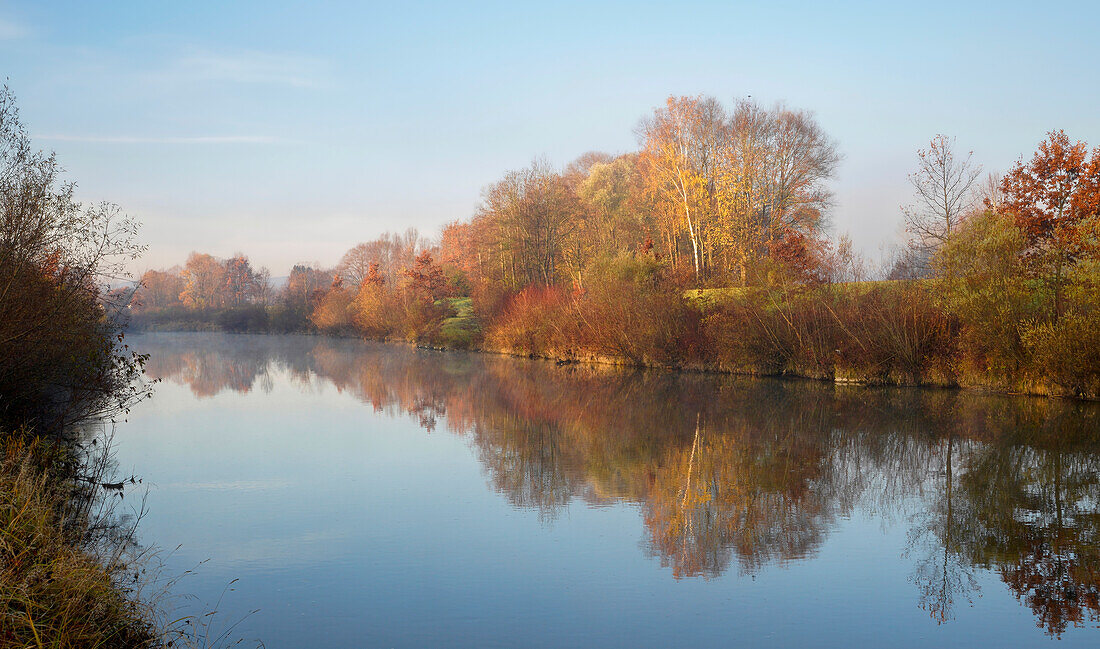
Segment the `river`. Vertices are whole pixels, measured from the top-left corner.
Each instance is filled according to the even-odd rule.
[[[819,383],[573,365],[319,337],[157,333],[128,336],[128,344],[149,355],[148,374],[163,381],[114,433],[119,470],[143,478],[125,494],[124,508],[147,499],[138,534],[143,543],[157,547],[167,575],[184,575],[172,588],[181,613],[216,607],[212,629],[275,649],[286,647],[971,647],[1098,646],[1100,634],[1100,405],[952,390],[863,388]]]

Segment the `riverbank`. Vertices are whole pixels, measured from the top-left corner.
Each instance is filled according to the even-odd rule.
[[[1100,400],[1098,390],[1071,392],[1040,380],[997,379],[957,360],[958,325],[929,307],[926,290],[914,284],[880,282],[830,291],[831,298],[827,303],[805,293],[763,296],[748,289],[685,291],[682,302],[666,299],[677,322],[665,323],[666,345],[652,332],[629,336],[626,322],[598,337],[585,337],[584,326],[565,327],[561,322],[585,323],[586,316],[576,295],[518,296],[489,323],[479,316],[472,298],[447,298],[437,303],[443,312],[436,323],[417,334],[369,335],[355,326],[312,328],[298,333],[380,341],[441,351],[458,350],[544,360],[558,364],[591,364],[758,377],[786,377],[856,386],[930,387],[1087,400]],[[668,318],[667,308],[636,312],[634,322],[653,322],[663,313]],[[139,331],[193,331],[197,329],[156,326]],[[281,333],[269,330],[244,332],[222,328],[227,333]],[[759,307],[766,298],[770,308]]]
[[[0,548],[0,647],[117,647],[121,649],[159,646],[153,611],[136,596],[136,589],[142,582],[143,565],[131,562],[130,534],[115,521],[94,514],[103,476],[88,460],[77,456],[72,446],[19,433],[0,435]]]

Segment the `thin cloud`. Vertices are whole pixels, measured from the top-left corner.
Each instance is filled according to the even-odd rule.
[[[209,136],[163,137],[119,136],[93,136],[79,135],[49,134],[36,136],[35,139],[49,141],[116,144],[277,144],[287,142],[283,139],[267,136],[234,135],[230,136]]]
[[[0,41],[5,40],[13,40],[22,38],[29,35],[29,31],[25,26],[7,19],[0,18]]]
[[[176,59],[174,67],[178,73],[197,79],[241,83],[286,85],[296,87],[312,87],[322,85],[327,75],[326,67],[320,59],[303,56],[251,51],[235,54],[223,54],[207,52],[198,52]]]

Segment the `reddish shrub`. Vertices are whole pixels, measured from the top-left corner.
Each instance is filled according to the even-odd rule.
[[[507,352],[541,356],[568,349],[574,338],[564,333],[562,329],[575,321],[570,298],[566,292],[556,287],[529,286],[506,302],[499,316],[491,321],[487,329],[486,340],[490,346]]]

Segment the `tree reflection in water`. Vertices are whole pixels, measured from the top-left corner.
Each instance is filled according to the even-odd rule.
[[[994,571],[1051,636],[1100,617],[1100,409],[1095,404],[988,396],[956,391],[849,388],[814,382],[754,381],[729,377],[570,366],[476,354],[442,353],[340,339],[179,334],[135,337],[138,348],[152,354],[147,369],[152,376],[186,384],[201,398],[226,390],[271,389],[272,372],[283,372],[305,388],[328,383],[387,414],[411,416],[430,432],[439,425],[470,440],[494,487],[518,507],[536,508],[544,519],[552,519],[574,498],[593,503],[621,500],[643,507],[647,549],[678,577],[719,576],[734,562],[745,573],[814,555],[838,519],[861,509],[908,526],[908,556],[920,606],[939,622],[950,620],[954,606],[975,596],[977,569]]]

